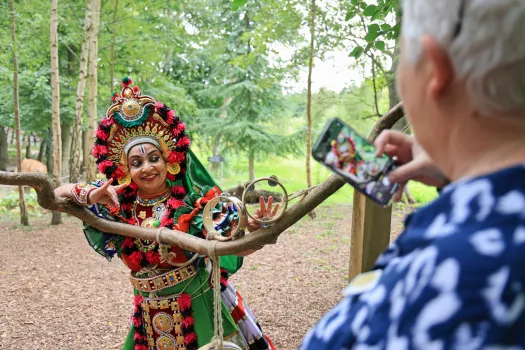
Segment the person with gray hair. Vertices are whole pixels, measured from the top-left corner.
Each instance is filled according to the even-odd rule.
[[[301,350],[346,349],[525,349],[525,39],[525,0],[404,0],[400,63],[398,69],[398,88],[407,117],[413,128],[414,138],[395,131],[384,131],[375,142],[378,155],[385,153],[396,157],[401,165],[389,176],[389,180],[404,185],[412,179],[442,189],[438,198],[406,218],[404,233],[378,258],[374,269],[354,278],[344,292],[345,298],[324,316],[308,333],[301,346]]]

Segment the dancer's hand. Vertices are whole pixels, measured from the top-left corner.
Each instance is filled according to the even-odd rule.
[[[110,186],[114,179],[110,179],[104,183],[98,188],[89,193],[88,202],[92,204],[97,203],[107,205],[111,207],[117,207],[120,205],[118,199],[118,192],[128,186],[125,184],[114,186]]]
[[[253,217],[260,220],[263,219],[269,219],[273,217],[277,214],[279,208],[279,204],[277,204],[273,208],[273,197],[271,196],[268,197],[268,202],[266,203],[262,195],[259,200],[260,206],[259,208],[255,210]],[[261,228],[261,224],[255,220],[249,217],[247,227],[250,232],[255,231]]]

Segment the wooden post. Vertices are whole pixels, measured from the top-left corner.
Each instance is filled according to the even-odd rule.
[[[392,207],[383,208],[368,199],[359,192],[354,191],[351,238],[350,259],[349,280],[362,272],[370,270],[373,266],[375,261],[388,245],[390,241]]]
[[[392,207],[384,208],[367,199],[365,196],[354,190],[353,208],[352,213],[351,241],[349,265],[349,281],[357,275],[372,268],[376,259],[387,247],[390,241]],[[370,142],[373,142],[380,132],[386,129],[390,129],[397,121],[403,117],[404,113],[401,102],[382,117],[373,128],[369,137]]]

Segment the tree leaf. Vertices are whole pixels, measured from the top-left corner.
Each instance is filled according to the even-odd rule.
[[[352,0],[351,3],[355,6],[357,6],[359,2],[359,0]]]
[[[374,32],[372,33],[377,33],[379,30],[380,29],[379,25],[374,23],[374,24],[369,25],[368,28],[368,32],[370,33]]]
[[[376,41],[378,42],[374,42],[376,43],[374,44],[376,48],[382,51],[386,50],[385,49],[385,43],[382,41]]]
[[[386,32],[391,30],[391,26],[388,24],[386,23],[381,25],[381,30],[385,31]]]
[[[377,6],[375,5],[368,5],[364,11],[364,15],[369,17],[374,15],[375,14],[377,10]]]
[[[363,52],[364,49],[360,46],[356,46],[350,54],[349,56],[353,57],[357,59],[360,57]]]
[[[241,7],[245,5],[248,1],[249,0],[233,0],[232,6],[232,10],[236,11]]]
[[[378,34],[377,32],[370,32],[365,36],[365,40],[368,42],[372,42],[377,38]]]

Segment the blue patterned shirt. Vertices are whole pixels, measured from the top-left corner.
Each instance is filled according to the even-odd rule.
[[[485,176],[469,179],[452,184],[443,190],[439,198],[407,218],[406,229],[389,249],[378,258],[375,268],[384,270],[376,285],[362,293],[348,296],[322,318],[304,339],[301,350],[347,349],[362,350],[389,349],[413,349],[430,350],[451,349],[472,350],[477,349],[498,350],[503,349],[514,350],[525,349],[525,165],[520,165]]]

